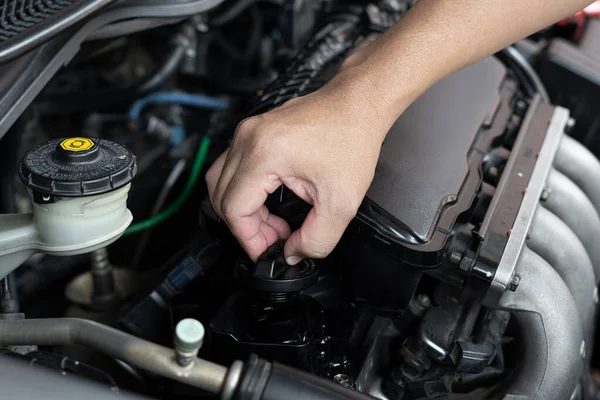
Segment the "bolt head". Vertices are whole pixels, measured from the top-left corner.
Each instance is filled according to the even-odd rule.
[[[338,374],[334,376],[333,380],[337,383],[344,387],[349,388],[353,386],[353,383],[351,378],[346,374]]]
[[[517,274],[514,274],[509,284],[508,289],[509,290],[515,292],[520,282],[521,277]]]

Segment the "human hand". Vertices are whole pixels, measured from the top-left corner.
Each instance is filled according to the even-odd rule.
[[[251,259],[255,260],[271,245],[280,239],[287,239],[284,250],[287,263],[294,264],[306,257],[323,258],[331,252],[341,237],[348,224],[355,215],[372,181],[383,138],[395,119],[378,104],[378,100],[372,89],[360,84],[360,79],[352,79],[353,71],[341,74],[319,91],[291,101],[267,113],[244,120],[237,128],[230,148],[215,161],[206,176],[210,197],[215,211],[225,222]],[[268,195],[283,184],[313,207],[300,229],[293,233],[285,221],[270,213],[264,204]]]

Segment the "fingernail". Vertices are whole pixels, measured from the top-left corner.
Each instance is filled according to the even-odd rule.
[[[299,263],[302,259],[301,257],[295,256],[288,256],[290,257],[286,257],[286,263],[289,265],[295,265]]]

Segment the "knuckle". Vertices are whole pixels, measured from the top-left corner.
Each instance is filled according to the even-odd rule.
[[[264,163],[270,159],[279,155],[281,149],[279,135],[276,134],[276,129],[269,127],[263,130],[249,141],[247,149],[247,156],[249,160]]]
[[[348,221],[355,217],[358,209],[361,203],[361,200],[357,200],[357,196],[354,194],[344,195],[343,191],[338,191],[336,195],[332,197],[329,203],[329,214],[333,217],[338,218],[342,218]]]
[[[227,196],[223,196],[220,201],[219,207],[222,215],[225,220],[229,220],[235,213],[235,207],[232,205],[234,204],[225,197]]]
[[[301,242],[303,246],[303,251],[305,255],[311,258],[316,258],[318,259],[327,257],[332,250],[332,246],[328,243],[323,242],[311,237],[301,233]]]
[[[212,192],[217,183],[219,176],[219,171],[215,167],[214,165],[210,167],[205,176],[205,180],[208,187],[209,192]]]
[[[243,138],[248,136],[257,130],[261,123],[262,117],[260,116],[252,116],[254,117],[247,118],[241,121],[238,125],[236,129],[235,135]]]

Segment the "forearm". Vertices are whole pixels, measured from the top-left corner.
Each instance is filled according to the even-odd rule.
[[[510,44],[584,8],[591,0],[419,0],[415,6],[392,28],[369,46],[359,51],[342,70],[340,75],[347,75],[350,81],[356,81],[367,99],[377,104],[379,118],[390,118],[385,123],[389,125],[422,93],[437,81],[478,60],[496,52]]]

